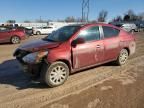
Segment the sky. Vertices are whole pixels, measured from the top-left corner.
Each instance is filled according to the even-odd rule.
[[[21,22],[25,20],[33,20],[40,19],[40,17],[45,20],[50,19],[55,20],[60,19],[64,19],[69,16],[80,17],[81,17],[81,8],[82,0],[0,0],[0,22],[5,22],[10,19],[13,19],[17,21],[17,22]],[[91,20],[95,20],[98,16],[98,15],[101,10],[105,10],[108,11],[108,16],[107,20],[109,20],[118,15],[122,15],[128,11],[126,10],[132,9],[135,13],[139,13],[144,12],[144,0],[90,0],[90,12],[89,19]]]

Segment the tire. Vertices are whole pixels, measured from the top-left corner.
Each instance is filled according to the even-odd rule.
[[[41,35],[41,33],[42,32],[38,31],[37,30],[36,35]]]
[[[121,66],[122,65],[124,65],[128,59],[129,55],[127,50],[126,49],[122,49],[116,61],[117,64]]]
[[[20,43],[20,38],[17,36],[12,36],[11,41],[12,44],[16,44]]]
[[[43,72],[41,72],[41,80],[42,78],[41,82],[45,82],[49,87],[54,87],[59,86],[63,84],[64,84],[64,83],[67,79],[69,75],[69,67],[63,62],[56,62],[54,63],[49,66],[44,66],[43,68]]]
[[[132,35],[135,31],[133,28],[131,31]]]

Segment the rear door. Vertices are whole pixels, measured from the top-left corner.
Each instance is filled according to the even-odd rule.
[[[48,34],[52,33],[54,31],[54,27],[48,27]]]
[[[76,47],[72,47],[73,61],[73,65],[74,69],[84,68],[85,67],[89,66],[94,65],[102,61],[103,59],[103,53],[104,55],[103,49],[104,51],[103,41],[101,39],[99,28],[98,26],[92,26],[80,31],[79,36],[78,34],[77,38],[83,38],[85,41],[85,43],[81,44],[77,44]]]
[[[46,34],[50,34],[53,30],[53,28],[51,27],[44,27],[45,33]]]
[[[118,57],[120,50],[120,37],[119,36],[120,30],[117,29],[112,27],[106,26],[102,26],[104,39],[103,42],[104,40],[104,50],[105,48],[104,55],[104,60],[107,61],[115,59]]]
[[[42,27],[42,32],[43,34],[47,34],[47,30],[48,32],[47,27]]]

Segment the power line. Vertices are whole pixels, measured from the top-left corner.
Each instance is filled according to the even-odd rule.
[[[89,0],[82,0],[82,21],[85,22],[85,21],[88,22],[89,18]]]

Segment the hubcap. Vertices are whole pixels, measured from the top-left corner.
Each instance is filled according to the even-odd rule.
[[[56,66],[58,67],[54,67],[51,72],[50,75],[50,81],[54,84],[59,84],[63,83],[66,78],[66,73],[67,75],[66,69],[62,66]]]
[[[120,56],[120,60],[121,64],[123,64],[127,61],[128,57],[128,55],[127,51],[123,51]]]
[[[19,38],[17,37],[13,37],[12,40],[13,43],[18,43],[19,42]]]
[[[40,32],[35,33],[38,35],[40,35]]]

